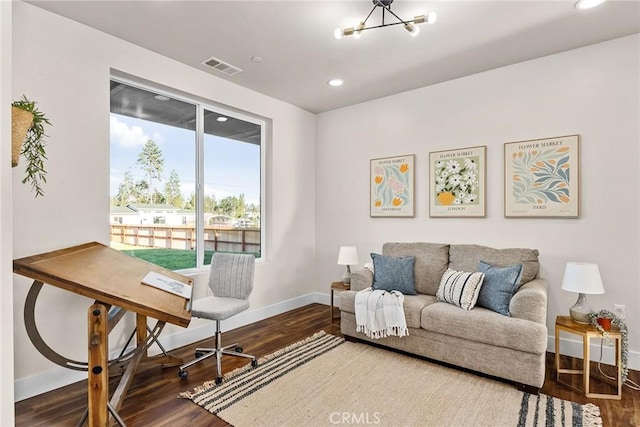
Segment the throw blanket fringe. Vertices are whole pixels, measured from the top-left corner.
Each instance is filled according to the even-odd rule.
[[[372,339],[384,338],[390,336],[404,337],[409,335],[403,308],[404,295],[398,291],[394,291],[374,290],[370,287],[360,291],[356,294],[355,303],[356,331],[363,333],[368,337]]]

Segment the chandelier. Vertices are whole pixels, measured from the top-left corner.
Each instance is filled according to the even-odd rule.
[[[334,33],[335,37],[339,39],[343,37],[352,35],[356,38],[360,38],[362,31],[366,30],[402,24],[407,31],[413,36],[418,35],[419,29],[416,24],[426,23],[433,24],[437,18],[436,12],[430,12],[425,15],[416,16],[411,20],[404,20],[391,10],[391,5],[394,0],[373,0],[373,7],[365,19],[359,23],[358,27],[340,28],[336,29]],[[366,27],[367,22],[378,6],[382,11],[382,21],[380,25]],[[385,17],[387,13],[396,18],[398,22],[385,23]]]

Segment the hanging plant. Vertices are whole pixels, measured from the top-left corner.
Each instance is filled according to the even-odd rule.
[[[605,330],[602,325],[598,322],[598,318],[602,318],[611,319],[611,324],[619,329],[621,336],[621,359],[622,366],[621,381],[623,384],[626,380],[628,375],[628,332],[626,324],[624,320],[608,310],[600,310],[600,311],[588,314],[587,317],[591,325],[597,328],[606,339],[609,335],[609,330]]]
[[[42,184],[46,182],[46,171],[44,167],[44,161],[47,160],[45,149],[46,141],[45,125],[51,125],[49,119],[36,107],[36,102],[28,99],[24,94],[22,99],[12,102],[12,107],[32,114],[32,122],[28,127],[19,153],[24,156],[26,162],[25,171],[25,176],[21,182],[25,184],[29,183],[35,192],[35,197],[43,196]],[[12,160],[12,166],[17,166],[17,158]],[[15,127],[12,122],[12,132]],[[18,121],[17,117],[12,119]]]

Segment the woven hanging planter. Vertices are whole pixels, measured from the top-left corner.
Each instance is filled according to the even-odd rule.
[[[28,131],[31,127],[33,123],[33,114],[30,112],[16,107],[12,107],[12,167],[16,167],[18,164],[19,158],[24,140]]]

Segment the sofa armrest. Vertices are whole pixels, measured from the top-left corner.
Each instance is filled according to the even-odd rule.
[[[373,280],[373,273],[367,268],[362,268],[362,269],[352,272],[351,277],[351,285],[350,289],[355,291],[359,291],[367,288],[372,286]]]
[[[511,317],[524,319],[546,325],[547,311],[548,285],[546,280],[537,278],[521,286],[511,299],[509,310],[510,310]]]

